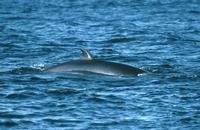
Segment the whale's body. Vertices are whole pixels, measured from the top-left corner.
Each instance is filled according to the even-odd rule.
[[[92,58],[91,54],[87,51],[82,49],[83,54],[85,55],[85,59],[75,60],[69,61],[55,66],[51,67],[46,70],[48,72],[71,72],[92,73],[108,75],[120,75],[125,76],[132,75],[136,76],[137,75],[146,72],[138,68],[133,67],[129,65],[118,63],[101,60],[96,59],[92,59]]]

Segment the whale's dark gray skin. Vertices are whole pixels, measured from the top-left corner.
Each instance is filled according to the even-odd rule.
[[[132,75],[135,76],[142,73],[146,72],[138,68],[132,67],[132,66],[119,63],[112,62],[95,59],[92,58],[91,54],[87,51],[83,49],[81,49],[82,52],[84,56],[84,59],[76,60],[69,61],[55,66],[51,67],[46,70],[46,72],[78,72],[93,73],[107,75],[115,75],[128,76]]]

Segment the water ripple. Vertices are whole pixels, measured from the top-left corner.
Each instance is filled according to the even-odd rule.
[[[109,129],[107,130],[120,129],[191,129],[196,130],[200,128],[200,107],[199,103],[200,99],[199,83],[200,79],[199,63],[200,59],[199,53],[200,33],[199,16],[200,9],[198,0],[182,0],[182,2],[175,0],[157,1],[159,0],[133,1],[130,0],[126,1],[119,0],[114,2],[110,0],[93,1],[89,0],[81,1],[75,1],[53,0],[46,1],[6,0],[1,0],[0,5],[0,19],[1,23],[0,28],[0,63],[1,67],[0,74],[0,129],[13,129],[17,130],[26,129],[31,129],[35,130],[42,129],[73,129],[78,130],[82,129],[93,130]],[[89,74],[59,73],[49,73],[43,72],[47,67],[67,61],[80,58],[81,54],[78,48],[84,48],[90,50],[94,57],[93,58],[128,64],[143,69],[147,72],[140,76],[130,77],[108,76]]]

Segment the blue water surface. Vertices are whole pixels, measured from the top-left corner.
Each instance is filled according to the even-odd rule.
[[[0,7],[0,115],[0,129],[27,130],[25,129],[37,130],[41,129],[48,130],[136,130],[165,130],[169,129],[176,130],[198,130],[200,127],[200,0],[0,0]],[[44,69],[57,64],[74,59],[79,59],[81,55],[79,48],[89,49],[95,58],[127,64],[140,68],[148,72],[142,76],[129,77],[107,76],[87,74],[53,73],[43,73]]]

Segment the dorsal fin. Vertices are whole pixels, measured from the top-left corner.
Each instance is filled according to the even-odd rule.
[[[93,58],[91,57],[93,56],[89,53],[90,52],[82,48],[80,49],[83,55],[85,60],[92,60]]]

